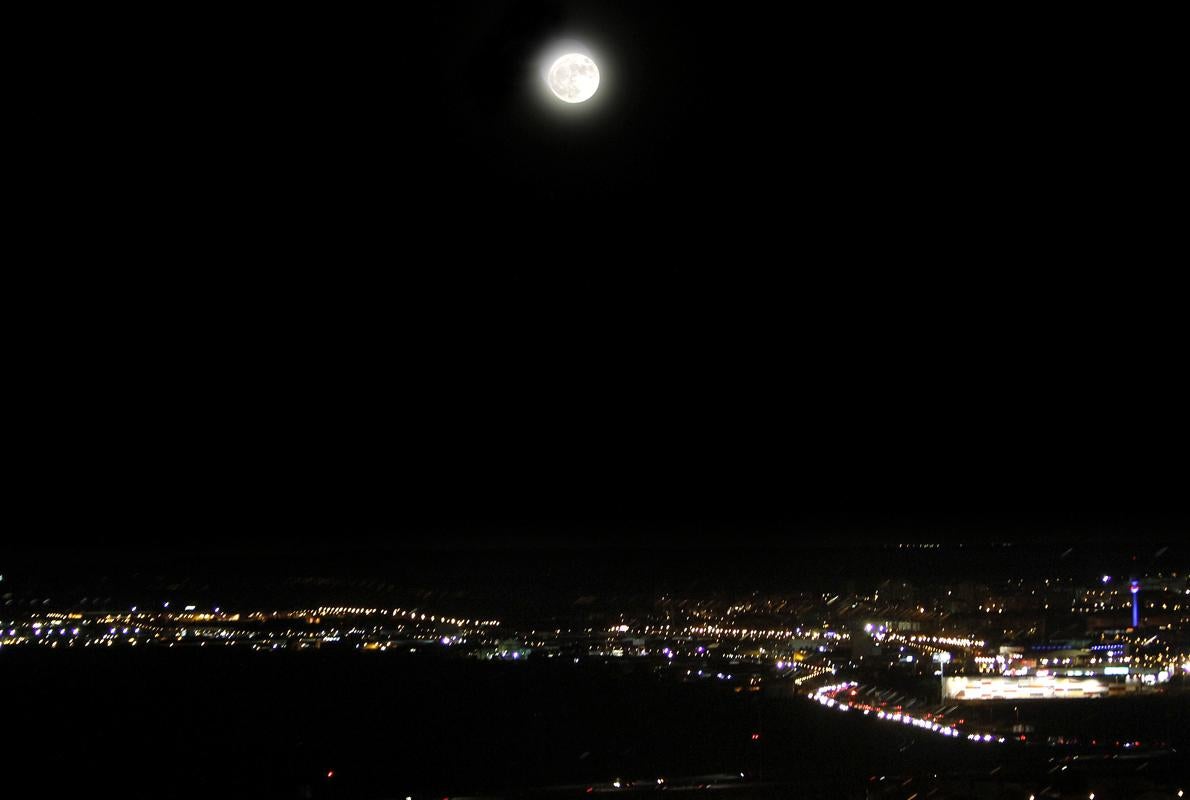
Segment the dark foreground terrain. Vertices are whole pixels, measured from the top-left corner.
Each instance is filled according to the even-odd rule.
[[[559,659],[507,664],[355,652],[257,653],[223,649],[147,650],[62,652],[7,650],[0,654],[4,726],[0,735],[6,784],[14,797],[234,798],[239,797],[441,798],[473,795],[582,797],[588,794],[678,794],[703,786],[714,796],[836,798],[909,796],[915,786],[950,774],[952,788],[966,781],[971,793],[934,796],[1012,797],[1016,786],[1041,786],[1062,752],[1047,748],[997,748],[945,741],[829,712],[783,691],[748,693],[717,681],[685,684],[642,663],[577,664]],[[1185,768],[1184,756],[1154,760],[1142,772],[1174,777]],[[1061,776],[1068,783],[1088,780],[1079,766]],[[1144,726],[1144,716],[1124,710],[1127,726]],[[894,780],[911,782],[890,794],[878,794]],[[1102,725],[1105,705],[1094,713]]]

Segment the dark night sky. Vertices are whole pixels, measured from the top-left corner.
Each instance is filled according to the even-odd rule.
[[[1159,21],[980,9],[936,11],[730,4],[494,1],[427,3],[365,11],[208,9],[158,16],[45,19],[27,31],[39,53],[21,75],[30,103],[16,122],[34,259],[10,295],[16,327],[8,380],[17,401],[19,494],[28,506],[30,546],[171,541],[175,531],[221,531],[211,536],[314,539],[331,526],[368,541],[374,530],[504,529],[519,522],[638,520],[649,530],[708,520],[785,520],[826,509],[951,508],[973,520],[1012,509],[1156,509],[1184,507],[1183,296],[1160,271],[1173,212],[1160,198],[1174,135]],[[538,104],[522,79],[528,63],[560,33],[590,39],[612,72],[597,112],[567,119]]]
[[[121,238],[126,256],[169,258],[190,289],[305,303],[316,288],[332,297],[382,285],[391,316],[399,296],[421,287],[489,302],[595,306],[636,293],[673,302],[742,299],[779,287],[792,317],[819,309],[842,289],[847,305],[890,304],[920,309],[940,289],[955,304],[991,312],[995,294],[1024,312],[1070,290],[1058,274],[1072,268],[1089,290],[1097,285],[1073,254],[1126,252],[1133,263],[1159,242],[1146,233],[1169,219],[1140,196],[1140,179],[1160,167],[1174,109],[1162,100],[1161,47],[1138,48],[1157,24],[1114,19],[1113,39],[1103,40],[1105,20],[1084,16],[922,10],[774,9],[770,3],[715,8],[681,3],[493,1],[436,3],[364,14],[207,12],[175,17],[47,21],[42,34],[58,37],[33,76],[47,80],[26,124],[45,199],[74,205],[101,244]],[[526,67],[562,33],[590,40],[607,63],[609,81],[599,111],[576,118],[542,106],[525,83]],[[296,275],[301,261],[333,260],[344,275]]]

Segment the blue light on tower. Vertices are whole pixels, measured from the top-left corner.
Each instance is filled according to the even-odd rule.
[[[1132,580],[1130,586],[1130,590],[1132,594],[1132,628],[1139,628],[1139,603],[1138,594],[1140,587],[1138,580]]]

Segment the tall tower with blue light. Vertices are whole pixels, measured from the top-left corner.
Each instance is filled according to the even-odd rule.
[[[1134,579],[1130,585],[1130,591],[1132,595],[1132,628],[1139,628],[1139,599],[1138,595],[1140,588],[1139,581]]]

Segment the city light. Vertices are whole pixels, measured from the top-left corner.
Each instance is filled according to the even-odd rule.
[[[954,740],[953,748],[1029,748],[1059,760],[1088,748],[1156,758],[1178,743],[1124,729],[1114,738],[1088,739],[1080,727],[1081,703],[1038,733],[1034,709],[1070,699],[1156,697],[1183,693],[1190,660],[1183,632],[1190,616],[1185,577],[1170,570],[1116,581],[1097,570],[1080,579],[954,580],[943,574],[898,595],[896,586],[883,581],[878,595],[873,586],[726,597],[667,596],[649,603],[614,605],[605,612],[563,615],[509,625],[450,608],[407,608],[367,604],[222,610],[200,595],[194,604],[131,607],[122,600],[111,610],[36,603],[11,606],[0,630],[5,659],[14,648],[53,650],[92,648],[105,654],[147,649],[175,653],[202,647],[240,648],[258,661],[296,658],[299,651],[353,652],[366,659],[428,658],[510,662],[509,671],[535,673],[531,665],[550,658],[577,674],[607,663],[628,672],[645,670],[664,680],[695,684],[732,699],[789,695],[811,700],[814,716],[839,711],[837,726],[865,725],[892,737],[936,735]],[[644,780],[616,778],[617,788],[637,789],[642,783],[672,789],[656,770]],[[1129,605],[1136,623],[1144,584],[1146,627],[1127,626]],[[435,603],[463,603],[462,598],[444,593]],[[746,732],[756,754],[762,731]],[[595,794],[610,788],[605,777],[590,790]],[[1060,610],[1061,630],[1047,625]],[[337,779],[335,769],[314,773]],[[1085,785],[1079,797],[1095,798]],[[1055,770],[1079,770],[1062,762]]]

